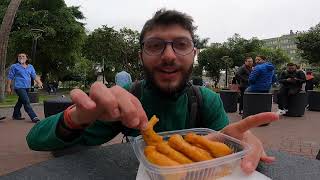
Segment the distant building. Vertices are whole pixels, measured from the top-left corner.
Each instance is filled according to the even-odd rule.
[[[280,36],[280,37],[271,38],[262,40],[265,44],[265,46],[270,48],[277,49],[277,48],[281,49],[288,54],[289,58],[290,58],[291,62],[299,64],[301,64],[303,59],[302,58],[298,52],[298,50],[295,42],[297,41],[296,36],[297,38],[298,33],[294,33],[291,29],[290,32],[290,34]]]

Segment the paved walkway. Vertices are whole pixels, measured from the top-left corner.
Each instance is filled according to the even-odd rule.
[[[278,121],[268,126],[256,128],[252,130],[262,141],[265,148],[285,151],[294,154],[305,156],[309,158],[315,158],[316,155],[320,148],[320,133],[318,133],[320,126],[320,112],[316,112],[306,111],[305,117],[283,117]],[[26,167],[33,164],[53,158],[49,152],[38,152],[29,150],[25,140],[25,136],[34,124],[33,124],[24,112],[23,115],[27,119],[22,121],[13,121],[11,118],[12,108],[0,108],[0,115],[4,115],[8,117],[4,120],[0,121],[0,176],[7,173]],[[41,119],[44,117],[42,104],[38,105],[33,105],[35,111]],[[229,113],[230,121],[238,121],[242,118],[236,113]],[[121,138],[118,136],[110,143],[119,143]],[[276,109],[274,106],[274,112]]]

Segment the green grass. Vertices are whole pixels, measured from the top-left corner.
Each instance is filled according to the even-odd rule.
[[[0,107],[13,106],[15,105],[18,99],[18,96],[14,94],[12,95],[6,95],[4,102],[0,102]],[[39,94],[39,103],[43,103],[44,100],[54,98],[55,96],[56,95],[51,95],[40,93]],[[58,94],[57,96],[59,96]]]

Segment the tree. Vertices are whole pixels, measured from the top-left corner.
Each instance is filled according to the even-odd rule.
[[[0,29],[0,102],[3,102],[4,98],[5,86],[5,71],[6,59],[7,51],[9,36],[14,20],[14,18],[19,7],[21,2],[21,0],[11,0],[9,5],[3,18],[2,23]]]
[[[16,53],[23,51],[30,55],[31,53],[31,49],[34,37],[39,35],[36,51],[36,61],[31,59],[33,64],[41,75],[44,81],[48,77],[54,76],[57,79],[61,79],[64,75],[69,73],[70,68],[74,65],[77,60],[81,58],[81,49],[86,35],[83,23],[77,21],[83,18],[81,11],[79,11],[79,7],[67,7],[64,0],[56,0],[52,1],[44,0],[23,0],[17,14],[10,36],[8,58],[10,63],[14,62]],[[41,34],[32,30],[35,29],[41,29]]]
[[[209,38],[207,38],[201,39],[199,35],[195,35],[194,38],[194,43],[196,48],[200,50],[200,49],[204,49],[204,48],[208,47]]]
[[[238,34],[236,34],[230,38],[228,38],[227,42],[224,43],[224,47],[225,46],[229,49],[230,53],[228,56],[233,59],[233,64],[230,66],[241,66],[243,63],[246,56],[252,56],[253,53],[257,51],[261,48],[263,44],[262,41],[258,40],[259,39],[253,38],[248,40],[243,38]]]
[[[299,36],[298,34],[296,45],[297,43],[297,48],[301,50],[301,56],[309,62],[310,64],[315,63],[320,63],[320,23],[314,27],[311,27],[307,32],[301,33]]]
[[[132,76],[132,78],[141,78],[141,66],[138,62],[139,42],[139,33],[128,28],[123,28],[118,31],[111,27],[105,25],[100,28],[96,29],[90,34],[89,34],[83,49],[84,54],[86,58],[92,61],[101,65],[103,60],[105,61],[104,65],[106,80],[113,83],[115,74],[119,71],[124,70],[128,71]]]
[[[220,79],[220,71],[225,68],[225,64],[221,59],[222,57],[227,56],[228,56],[229,52],[229,49],[225,46],[221,44],[215,43],[216,44],[211,44],[211,46],[203,50],[199,53],[198,60],[199,66],[202,70],[202,66],[207,72],[207,76],[211,77],[215,83],[215,85],[216,87]]]

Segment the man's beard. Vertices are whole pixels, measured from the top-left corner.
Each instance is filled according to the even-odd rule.
[[[190,78],[193,68],[193,64],[191,64],[191,65],[187,71],[185,72],[183,72],[181,81],[174,87],[172,87],[171,83],[173,82],[168,81],[165,87],[162,87],[156,82],[153,71],[148,69],[144,66],[143,67],[145,75],[145,79],[154,87],[161,91],[162,93],[170,95],[175,94],[175,93],[180,91],[185,88]],[[175,66],[179,69],[177,70],[181,70],[177,64],[173,62],[174,63],[163,63],[161,64],[157,67],[155,68],[159,68],[169,66]]]

